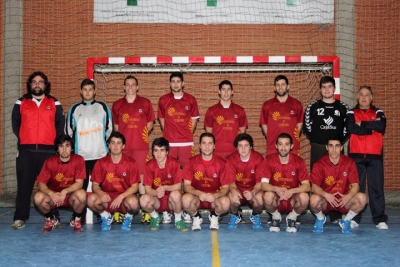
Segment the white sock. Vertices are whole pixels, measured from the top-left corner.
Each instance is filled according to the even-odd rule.
[[[344,220],[348,220],[350,221],[359,213],[356,213],[351,210],[349,210],[349,211],[346,215],[344,219]]]
[[[277,209],[276,211],[271,213],[272,217],[273,220],[277,220],[281,221],[282,219],[281,215]]]
[[[159,213],[154,210],[153,212],[149,213],[152,218],[157,218],[159,215]]]
[[[130,218],[128,217],[133,217],[133,215],[128,213],[127,214],[126,212],[125,217]]]
[[[100,216],[103,217],[108,218],[111,214],[109,212],[105,211],[104,210],[101,214],[100,212]]]
[[[287,216],[287,218],[292,220],[295,221],[297,220],[297,217],[301,214],[297,214],[294,210],[294,208]]]
[[[175,222],[182,220],[182,213],[174,213],[175,218]]]
[[[317,213],[315,213],[315,217],[316,216],[318,220],[323,220],[324,218],[324,213],[323,215],[322,211],[321,211]]]

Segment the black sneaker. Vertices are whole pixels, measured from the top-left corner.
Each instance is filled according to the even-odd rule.
[[[279,232],[280,230],[280,220],[278,220],[272,219],[270,226],[270,232]]]
[[[297,227],[296,222],[297,221],[293,220],[286,218],[287,227],[286,228],[286,232],[292,233],[296,233],[297,231]]]

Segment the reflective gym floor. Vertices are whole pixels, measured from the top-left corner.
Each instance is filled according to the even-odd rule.
[[[113,224],[110,232],[101,232],[99,224],[83,226],[84,233],[74,233],[67,223],[72,215],[69,211],[61,210],[62,229],[55,229],[50,233],[42,233],[44,220],[35,209],[31,208],[31,217],[23,230],[12,230],[11,225],[14,208],[0,208],[0,266],[168,266],[202,267],[213,266],[369,266],[400,266],[400,210],[387,210],[389,230],[378,230],[372,222],[369,211],[367,211],[359,228],[353,229],[353,233],[349,235],[342,234],[339,226],[326,222],[323,234],[313,234],[314,216],[309,213],[302,215],[300,227],[297,233],[285,233],[285,224],[281,223],[281,233],[269,233],[266,216],[262,217],[263,229],[254,231],[247,215],[243,215],[247,223],[239,224],[237,229],[231,230],[226,229],[230,217],[225,215],[218,231],[210,231],[208,221],[208,215],[203,213],[204,222],[201,231],[181,233],[176,231],[173,224],[161,224],[159,231],[150,231],[147,224],[140,224],[140,215],[135,216],[131,231],[121,231],[118,224]]]

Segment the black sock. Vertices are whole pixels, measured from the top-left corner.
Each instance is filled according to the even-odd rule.
[[[201,213],[200,215],[199,211],[195,211],[197,212],[193,215],[193,217],[197,217],[202,218]]]
[[[210,216],[214,216],[218,217],[218,215],[214,212],[216,211],[211,211]]]
[[[261,214],[259,213],[255,213],[253,209],[252,214],[252,216],[255,216]]]
[[[82,216],[82,212],[80,213],[78,213],[74,212],[72,217],[74,218],[72,219],[79,218],[79,220]]]
[[[48,219],[53,219],[54,217],[51,211],[47,212],[49,213],[44,214],[45,218]]]

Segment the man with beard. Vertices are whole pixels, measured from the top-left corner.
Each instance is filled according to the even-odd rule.
[[[310,184],[306,165],[303,159],[296,155],[290,152],[293,147],[292,138],[288,133],[281,133],[276,140],[276,147],[277,153],[267,156],[264,160],[262,172],[261,186],[263,191],[265,191],[263,198],[265,207],[272,216],[272,221],[270,227],[270,232],[280,232],[281,213],[289,213],[286,217],[286,232],[297,233],[296,221],[298,216],[307,209],[309,202],[309,198]]]
[[[299,155],[300,145],[300,136],[302,127],[303,113],[303,107],[300,101],[290,96],[289,95],[289,83],[287,77],[283,75],[279,75],[274,78],[275,97],[265,102],[262,107],[260,118],[260,123],[265,136],[266,136],[267,142],[266,156],[267,156],[276,152],[275,142],[279,134],[284,132],[289,133],[293,140],[293,148],[291,153]]]
[[[31,74],[28,79],[26,84],[27,88],[27,93],[17,100],[12,111],[12,123],[13,131],[18,138],[18,155],[16,159],[17,177],[17,185],[16,208],[13,220],[12,229],[20,229],[25,227],[25,221],[29,219],[31,194],[37,177],[46,159],[55,154],[54,145],[55,139],[63,133],[64,123],[64,116],[62,107],[60,103],[57,99],[50,95],[51,85],[47,77],[43,72],[38,71]]]

